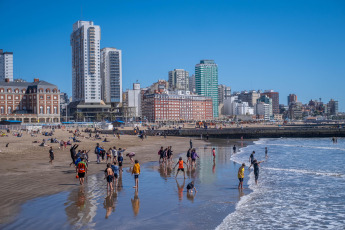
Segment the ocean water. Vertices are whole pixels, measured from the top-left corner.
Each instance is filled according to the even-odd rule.
[[[248,165],[249,156],[252,151],[256,152],[255,157],[258,161],[265,160],[261,164],[258,185],[255,185],[253,171],[246,169],[249,174],[245,181],[253,192],[242,197],[236,206],[236,210],[228,215],[216,229],[224,229],[345,229],[345,138],[339,138],[337,144],[332,143],[331,138],[303,139],[282,138],[280,139],[261,139],[248,147],[242,148],[241,152],[232,156],[231,160]],[[268,146],[268,157],[266,160],[264,150]]]

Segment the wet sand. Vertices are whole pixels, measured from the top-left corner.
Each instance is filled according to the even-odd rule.
[[[11,134],[7,137],[0,137],[0,177],[1,181],[0,194],[0,224],[11,222],[20,211],[20,205],[27,201],[35,198],[53,194],[72,189],[79,188],[79,182],[75,177],[75,168],[68,166],[71,162],[69,146],[65,150],[59,149],[59,143],[46,143],[53,146],[55,158],[53,165],[49,165],[49,147],[40,147],[38,143],[33,143],[34,140],[40,142],[44,139],[51,138],[38,134],[36,138],[24,133],[22,137],[16,137]],[[90,150],[89,156],[90,158],[88,176],[94,175],[105,169],[105,162],[96,165],[96,157],[94,150],[96,143],[100,143],[106,150],[115,145],[118,148],[127,148],[126,152],[136,152],[136,157],[141,163],[153,161],[157,161],[158,157],[157,153],[160,146],[173,146],[174,154],[185,153],[189,146],[189,138],[171,137],[166,138],[158,136],[152,137],[150,136],[142,142],[137,136],[121,136],[120,140],[112,136],[107,135],[107,139],[111,142],[101,142],[106,136],[101,134],[102,140],[87,139],[80,136],[79,149],[83,149]],[[53,137],[57,139],[66,141],[73,135],[66,130],[56,130]],[[192,140],[195,147],[203,146],[206,142],[199,140]],[[128,158],[124,156],[124,167],[129,166],[130,162]],[[89,134],[81,133],[86,136]],[[8,147],[5,147],[8,142]]]
[[[124,170],[120,182],[120,186],[111,194],[107,194],[102,172],[88,176],[85,186],[76,186],[68,192],[64,192],[31,200],[23,205],[21,211],[14,222],[1,226],[5,229],[16,229],[24,226],[30,229],[99,229],[104,228],[127,229],[179,229],[183,228],[196,229],[212,229],[219,225],[226,216],[233,211],[240,197],[251,192],[244,182],[245,188],[242,192],[238,190],[237,172],[239,165],[231,161],[231,155],[233,142],[229,140],[216,140],[206,146],[200,147],[197,151],[200,157],[196,169],[186,168],[186,180],[183,179],[183,174],[179,174],[176,181],[174,177],[176,170],[172,169],[173,164],[169,165],[161,165],[156,162],[142,164],[142,171],[139,181],[139,192],[132,188],[134,181],[128,168]],[[194,179],[198,193],[187,194],[186,185]],[[212,162],[211,148],[216,146],[216,161]]]

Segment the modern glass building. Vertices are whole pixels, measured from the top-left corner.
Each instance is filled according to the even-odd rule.
[[[196,93],[203,96],[207,96],[212,98],[213,108],[213,117],[216,118],[218,117],[218,68],[217,64],[215,64],[214,60],[201,60],[200,63],[195,66],[195,79]]]

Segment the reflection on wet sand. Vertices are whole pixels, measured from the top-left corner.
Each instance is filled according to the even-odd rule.
[[[115,207],[117,196],[116,190],[115,192],[114,192],[110,194],[108,194],[108,195],[105,199],[103,204],[106,211],[106,215],[105,218],[108,219],[108,218],[112,212],[115,212]]]
[[[181,187],[177,179],[176,180],[176,181],[178,192],[179,201],[182,201],[183,197],[183,192],[185,184],[185,179],[183,180],[183,184]]]
[[[87,192],[87,188],[81,187],[80,188],[72,191],[71,192],[68,197],[68,201],[65,204],[65,212],[68,219],[71,225],[78,226],[82,226],[87,225],[91,223],[96,214],[97,207],[96,205],[90,197],[93,197]]]
[[[131,200],[133,212],[134,216],[137,216],[139,212],[140,206],[140,202],[138,194],[138,189],[135,189],[134,197]]]
[[[196,197],[196,192],[192,193],[194,192],[187,192],[187,199],[193,203],[194,201],[195,195]]]
[[[173,176],[173,171],[171,163],[170,162],[168,163],[160,163],[158,170],[159,173],[162,178],[163,178],[166,182],[168,178]]]

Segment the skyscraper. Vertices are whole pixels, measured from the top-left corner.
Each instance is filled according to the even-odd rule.
[[[195,74],[196,92],[200,95],[204,96],[208,96],[212,98],[213,108],[213,116],[214,118],[218,117],[218,68],[217,64],[215,64],[214,60],[201,60],[200,63],[195,66]]]
[[[72,47],[72,83],[73,101],[83,101],[86,103],[101,103],[101,85],[100,62],[100,44],[101,34],[100,27],[96,25],[91,21],[78,21],[73,24],[73,31],[70,37],[70,43]]]
[[[183,69],[174,69],[173,71],[169,71],[169,86],[171,90],[180,90],[189,91],[189,73]]]
[[[0,48],[0,81],[4,81],[6,78],[10,80],[8,81],[13,81],[13,52],[3,52],[2,48],[1,50]]]
[[[327,106],[329,115],[337,115],[338,113],[338,101],[336,101],[332,99],[328,102],[328,105]]]
[[[115,48],[103,48],[101,51],[101,67],[102,89],[102,99],[107,103],[122,103],[122,51]]]
[[[189,77],[189,91],[193,93],[197,92],[196,91],[195,80],[195,76],[193,73],[193,75]]]
[[[225,101],[226,99],[231,97],[231,88],[225,85],[220,84],[219,86],[218,84],[218,102],[219,104],[223,103],[224,99]]]
[[[272,104],[273,114],[279,114],[279,92],[275,92],[272,90],[265,90],[265,92],[260,94],[262,95],[260,96],[265,95],[272,99]]]
[[[290,103],[297,102],[297,96],[294,94],[289,94],[288,99],[288,105],[290,105]]]

